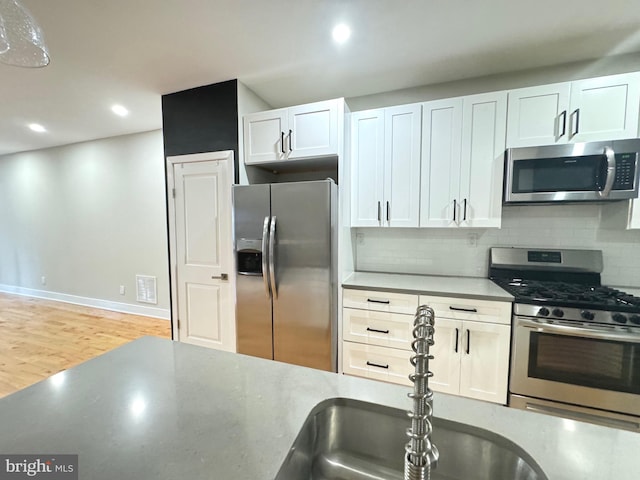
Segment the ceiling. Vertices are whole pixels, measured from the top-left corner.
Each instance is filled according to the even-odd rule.
[[[341,96],[350,97],[428,84],[640,51],[640,11],[635,0],[539,0],[532,2],[516,0],[196,0],[22,0],[43,28],[50,52],[51,64],[43,69],[24,69],[0,64],[0,154],[23,151],[161,128],[160,95],[234,78],[238,78],[274,107]],[[340,21],[350,24],[353,34],[345,45],[336,45],[331,38],[331,28]],[[114,102],[126,106],[131,113],[123,119],[109,111]],[[32,122],[43,124],[49,131],[38,134],[25,127]]]

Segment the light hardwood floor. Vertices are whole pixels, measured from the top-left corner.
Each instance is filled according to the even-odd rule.
[[[0,293],[0,398],[94,357],[142,336],[149,335],[170,338],[170,321],[127,314],[58,302]]]

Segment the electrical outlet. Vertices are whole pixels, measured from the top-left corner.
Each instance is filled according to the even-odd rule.
[[[364,245],[365,241],[365,237],[363,233],[357,233],[356,236],[356,241],[357,245]]]
[[[120,285],[119,290],[120,295],[125,295],[125,287],[124,285]]]
[[[478,239],[478,234],[474,233],[470,233],[468,236],[468,245],[472,247],[477,247]]]
[[[41,285],[46,285],[46,276],[41,276]]]

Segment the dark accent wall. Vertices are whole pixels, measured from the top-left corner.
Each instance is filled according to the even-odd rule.
[[[162,96],[163,131],[165,156],[199,153],[211,151],[234,150],[235,166],[234,176],[236,184],[239,178],[238,167],[239,160],[238,155],[238,112],[237,81],[236,79],[194,88]]]
[[[162,96],[163,136],[165,157],[188,154],[202,153],[211,151],[234,150],[234,184],[239,182],[239,166],[238,148],[239,144],[237,82],[236,79],[210,85],[202,86]],[[171,316],[173,321],[173,299],[170,291],[170,302]],[[169,221],[168,195],[167,191],[167,226]],[[169,275],[170,283],[173,276],[170,268]],[[175,335],[172,320],[172,339]],[[173,241],[168,237],[168,246]],[[165,170],[165,185],[167,172]]]

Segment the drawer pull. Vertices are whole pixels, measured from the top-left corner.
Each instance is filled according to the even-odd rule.
[[[367,326],[367,331],[379,333],[385,334],[389,334],[389,330],[381,330],[375,329],[368,327]]]
[[[379,368],[388,369],[389,367],[389,365],[382,365],[374,363],[368,361],[365,363],[369,366],[371,366]]]
[[[384,304],[390,304],[390,301],[388,300],[381,300],[369,299],[368,297],[367,302],[373,303]]]
[[[455,311],[459,311],[473,313],[477,313],[477,309],[475,308],[466,308],[456,307],[450,306],[449,309]]]

